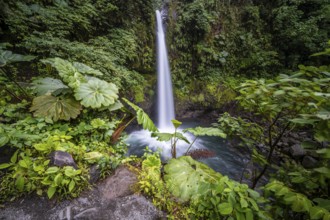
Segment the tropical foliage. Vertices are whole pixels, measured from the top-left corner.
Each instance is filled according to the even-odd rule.
[[[15,1],[4,0],[0,2],[0,152],[0,203],[11,201],[23,195],[34,193],[40,196],[60,199],[76,197],[93,181],[91,170],[96,169],[100,174],[98,178],[106,177],[120,164],[131,162],[130,167],[138,172],[137,191],[150,197],[155,206],[166,212],[169,218],[177,219],[330,219],[329,195],[330,175],[330,99],[330,74],[329,59],[330,51],[325,42],[329,37],[329,2],[320,0],[228,1],[184,0],[167,2],[134,0],[123,1],[111,0],[95,0],[73,1],[61,0],[47,1],[43,0]],[[173,119],[173,132],[160,132],[141,106],[149,105],[155,93],[154,54],[154,10],[163,6],[167,33],[168,50],[179,109],[201,110],[216,122],[212,126],[189,128],[180,131],[181,122]],[[214,136],[231,141],[235,147],[246,147],[250,159],[243,171],[240,183],[214,171],[206,165],[190,157],[195,141],[202,136]],[[147,153],[140,159],[126,157],[125,130],[135,119],[142,128],[150,131],[152,136],[160,141],[170,142],[172,158],[162,162],[159,153]],[[59,152],[72,159],[71,163],[60,165],[55,163],[52,157]],[[307,165],[292,153],[296,148],[307,153],[303,158],[314,162]],[[177,154],[178,140],[189,144],[186,153],[182,156]],[[294,137],[295,146],[288,149],[286,142]],[[192,141],[186,137],[187,131],[196,137]]]

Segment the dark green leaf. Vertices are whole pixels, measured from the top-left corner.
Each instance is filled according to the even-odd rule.
[[[33,87],[37,93],[38,96],[44,95],[48,93],[51,93],[59,89],[68,88],[67,86],[63,84],[61,80],[56,79],[48,77],[39,79],[33,81]]]
[[[1,164],[0,165],[0,170],[3,169],[5,169],[13,165],[9,163],[3,163]]]
[[[75,118],[79,115],[81,110],[81,106],[80,103],[75,100],[71,98],[61,97],[56,97],[49,95],[44,95],[34,98],[33,101],[32,106],[30,110],[34,112],[34,116],[39,117],[43,117],[50,118],[54,121],[63,120],[69,120],[73,118]]]
[[[310,213],[310,218],[313,219],[321,219],[327,211],[324,209],[320,207],[314,207],[316,206],[312,207],[311,206]]]
[[[330,210],[330,200],[328,199],[316,198],[312,200],[317,203],[317,205],[328,210],[329,212]]]
[[[0,67],[10,63],[24,61],[30,61],[36,58],[35,56],[25,55],[15,54],[10,51],[0,49]]]
[[[4,146],[8,143],[10,139],[6,136],[2,136],[1,138],[0,136],[0,147]]]
[[[123,100],[136,111],[138,124],[142,125],[145,130],[148,130],[152,132],[157,132],[158,130],[157,128],[149,117],[142,109],[131,102],[124,98]]]

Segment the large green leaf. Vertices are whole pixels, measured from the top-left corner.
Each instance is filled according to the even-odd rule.
[[[0,137],[0,147],[5,146],[5,143],[6,145],[9,141],[10,140],[9,137],[5,136],[1,136],[3,137]]]
[[[116,85],[96,78],[92,78],[86,83],[82,83],[75,91],[75,97],[77,100],[81,100],[81,104],[86,107],[99,108],[103,106],[109,106],[115,103],[118,98],[118,89]]]
[[[122,108],[123,106],[123,105],[118,99],[114,104],[110,105],[107,109],[110,111],[115,111]]]
[[[175,128],[177,128],[183,123],[177,120],[173,119],[172,119],[171,121]]]
[[[322,148],[324,149],[320,149],[315,152],[319,154],[321,154],[319,155],[323,158],[330,159],[330,149],[328,148]]]
[[[323,217],[327,212],[328,211],[323,208],[319,207],[311,207],[310,212],[310,218],[313,219],[319,219],[323,218]]]
[[[164,178],[168,187],[172,194],[183,201],[187,201],[193,197],[197,197],[201,195],[205,195],[208,191],[208,184],[213,183],[219,180],[222,176],[221,174],[216,172],[203,163],[198,162],[194,160],[188,156],[183,156],[177,159],[171,159],[168,164],[164,168],[165,174]]]
[[[102,153],[95,151],[91,152],[85,153],[84,158],[86,160],[97,160],[103,157],[104,155]]]
[[[320,111],[315,115],[318,119],[319,118],[323,120],[329,120],[330,118],[330,111],[328,111],[324,109]]]
[[[165,133],[157,132],[153,132],[152,135],[152,137],[156,137],[158,139],[156,140],[163,141],[168,141],[172,139],[172,138],[176,138],[180,140],[182,140],[189,144],[190,144],[189,140],[181,133],[180,132],[172,133]]]
[[[15,54],[10,51],[6,50],[0,50],[0,67],[2,67],[9,63],[17,62],[22,61],[30,61],[34,59],[35,57],[36,56],[26,55]]]
[[[318,206],[326,209],[329,211],[330,211],[330,200],[328,199],[317,198],[312,200],[317,203]]]
[[[51,93],[59,89],[68,88],[67,86],[63,84],[61,80],[48,77],[39,79],[33,81],[33,86],[38,96],[48,94],[46,93]]]
[[[54,195],[56,191],[56,187],[50,186],[47,191],[48,198],[51,199]]]
[[[191,133],[195,136],[217,136],[222,138],[226,138],[227,135],[220,129],[219,128],[209,127],[198,127],[194,128],[188,128],[183,131],[187,131]]]
[[[138,124],[142,125],[145,130],[148,130],[153,132],[157,132],[158,130],[157,128],[149,117],[142,109],[131,102],[124,98],[123,100],[129,105],[136,111]]]
[[[172,133],[165,133],[157,132],[153,132],[152,134],[152,138],[153,137],[157,138],[158,141],[167,141],[171,140],[174,136],[174,134]]]
[[[63,80],[70,87],[74,89],[78,88],[79,87],[81,83],[83,83],[87,82],[86,78],[78,71],[76,67],[72,65],[72,63],[66,60],[57,57],[55,58],[50,58],[42,60],[41,61],[46,64],[49,64],[56,69]]]
[[[79,115],[81,110],[81,106],[79,102],[78,102],[72,98],[68,97],[69,98],[63,97],[56,97],[49,95],[44,95],[34,98],[33,101],[32,106],[30,110],[34,112],[34,116],[40,117],[44,117],[52,119],[53,121],[64,120],[70,120],[71,118],[75,118]]]
[[[233,206],[229,203],[225,202],[218,205],[219,212],[223,215],[228,215],[232,213],[233,209]]]

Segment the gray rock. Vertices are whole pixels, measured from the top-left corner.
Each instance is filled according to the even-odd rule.
[[[97,182],[99,180],[101,173],[101,172],[98,165],[95,165],[91,166],[89,173],[90,175],[89,183],[92,183],[90,184]]]
[[[84,210],[73,217],[73,219],[99,219],[100,215],[105,214],[105,212],[102,212],[102,209],[94,207],[90,208]]]
[[[71,154],[67,153],[68,152],[58,151],[54,151],[49,155],[50,159],[50,164],[53,166],[63,167],[64,166],[71,166],[75,168],[77,168],[77,166]]]
[[[306,155],[308,156],[304,156],[304,157],[301,164],[302,164],[302,166],[309,169],[318,167],[318,161],[314,158],[310,156]]]
[[[297,159],[302,157],[306,155],[306,151],[298,144],[294,144],[296,145],[292,145],[290,148],[290,153],[294,158],[298,158]]]
[[[116,170],[114,175],[109,178],[106,179],[103,184],[98,187],[101,195],[101,199],[104,201],[113,199],[114,198],[126,196],[132,194],[132,186],[136,183],[137,179],[135,174],[126,168],[127,167],[121,166],[123,167],[120,167]]]
[[[71,212],[72,207],[71,206],[67,206],[66,208],[59,211],[59,220],[71,220],[72,218],[72,210]]]
[[[162,216],[160,212],[154,207],[152,203],[148,201],[145,197],[136,195],[132,195],[132,196],[125,197],[121,199],[119,199],[108,208],[113,207],[114,207],[114,212],[111,212],[110,218],[108,219],[122,220],[120,219],[141,220],[149,220],[158,219]]]
[[[103,219],[120,220],[124,219],[131,220],[150,220],[162,218],[163,214],[154,207],[152,203],[148,201],[145,197],[136,195],[128,196],[114,199],[109,203],[105,206],[88,208],[74,216],[73,219],[78,220],[98,219],[102,220]]]
[[[34,218],[28,213],[27,213],[22,209],[17,208],[13,207],[10,207],[10,208],[3,209],[5,210],[0,209],[0,219],[3,220],[31,220]]]

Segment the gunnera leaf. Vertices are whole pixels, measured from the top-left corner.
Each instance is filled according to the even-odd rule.
[[[66,60],[57,57],[55,58],[50,58],[42,60],[40,61],[45,64],[49,64],[56,69],[64,82],[71,88],[75,89],[79,87],[81,83],[83,83],[87,82],[86,78],[84,77],[72,63]]]
[[[10,51],[6,50],[1,50],[0,48],[0,67],[2,67],[9,63],[24,61],[30,61],[36,58],[35,56],[27,55],[15,54]]]
[[[30,111],[34,111],[34,116],[39,117],[43,117],[52,119],[53,121],[64,120],[70,120],[71,118],[75,118],[79,115],[82,108],[81,107],[80,103],[70,97],[57,97],[50,95],[42,95],[44,96],[39,96],[33,99],[32,105]]]
[[[48,77],[39,79],[33,81],[33,87],[35,91],[36,91],[38,96],[44,95],[47,93],[51,93],[59,89],[68,88],[66,85],[65,86],[61,80]]]
[[[168,164],[164,168],[165,174],[164,178],[167,185],[171,193],[178,198],[184,202],[194,197],[195,198],[202,195],[206,194],[208,189],[208,185],[214,183],[219,180],[222,176],[221,174],[216,172],[204,164],[194,160],[188,156],[183,156],[177,159],[171,159]]]
[[[105,106],[109,106],[115,103],[118,98],[118,89],[116,85],[96,78],[92,78],[86,83],[82,83],[75,91],[75,99],[80,100],[82,105],[86,107],[99,108]]]

